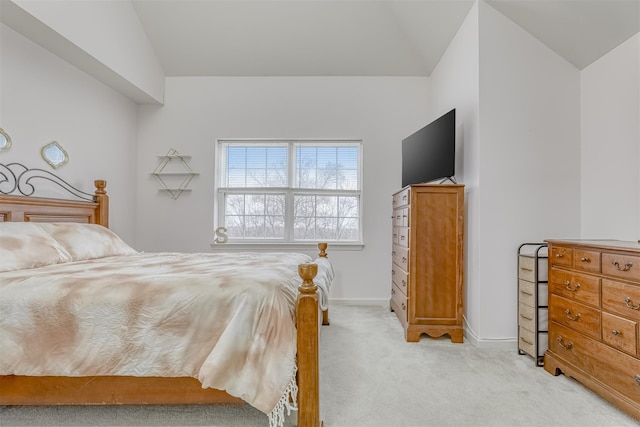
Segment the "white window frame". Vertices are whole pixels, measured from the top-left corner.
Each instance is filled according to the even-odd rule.
[[[303,139],[249,138],[221,138],[216,140],[214,167],[214,231],[223,226],[225,210],[224,198],[226,194],[241,193],[254,193],[265,194],[272,193],[285,194],[286,199],[285,226],[285,239],[229,239],[223,243],[215,240],[210,244],[214,250],[235,249],[239,250],[250,249],[299,249],[316,248],[318,241],[299,241],[293,240],[293,206],[292,199],[294,195],[301,194],[320,195],[324,194],[340,196],[340,195],[357,196],[359,204],[359,216],[358,220],[359,234],[358,239],[346,241],[332,240],[327,241],[332,249],[345,250],[359,250],[364,247],[363,212],[363,140],[350,138],[330,139],[325,138]],[[295,145],[300,143],[318,145],[324,144],[331,145],[337,145],[342,144],[356,146],[358,150],[358,190],[337,190],[307,189],[295,187],[296,155]],[[271,144],[288,146],[288,175],[289,187],[221,187],[225,181],[222,175],[224,170],[222,166],[226,160],[224,147],[224,143]]]

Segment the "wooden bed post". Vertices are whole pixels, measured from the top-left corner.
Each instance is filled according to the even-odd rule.
[[[95,198],[99,206],[96,212],[95,224],[96,223],[108,228],[109,226],[109,198],[107,194],[105,189],[107,184],[105,180],[95,180],[94,184],[96,188],[95,193]]]
[[[318,264],[301,264],[298,268],[299,274],[304,281],[299,288],[299,292],[297,300],[297,352],[298,374],[298,427],[321,427],[319,404],[319,352],[318,297],[317,286],[313,283],[313,279],[317,274]]]
[[[323,242],[317,244],[320,251],[318,255],[318,257],[323,258],[328,258],[326,251],[328,244]],[[329,314],[329,313],[328,309],[322,311],[322,325],[330,325]]]

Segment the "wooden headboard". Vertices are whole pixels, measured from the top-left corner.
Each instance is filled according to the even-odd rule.
[[[96,180],[95,202],[34,197],[28,196],[0,195],[0,221],[15,222],[68,222],[91,223],[99,224],[108,227],[109,223],[108,214],[108,196],[105,191],[106,181]]]
[[[107,184],[105,180],[95,180],[95,195],[81,192],[50,172],[37,169],[29,169],[22,165],[15,163],[6,165],[0,164],[0,221],[9,222],[68,222],[93,223],[109,227],[109,199],[105,189]],[[69,192],[70,198],[75,196],[76,200],[37,197],[30,196],[34,190],[30,180],[38,178],[53,182]],[[83,196],[89,196],[87,200],[77,200],[79,198],[87,198]],[[15,195],[16,191],[23,195]]]

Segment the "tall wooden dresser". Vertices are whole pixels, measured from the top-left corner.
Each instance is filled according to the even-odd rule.
[[[404,328],[406,341],[418,342],[422,333],[435,337],[448,334],[452,342],[463,343],[463,265],[464,185],[418,184],[406,187],[393,195],[393,222],[391,310],[395,312]]]
[[[549,350],[545,353],[544,369],[556,376],[561,372],[572,377],[633,416],[640,419],[640,244],[635,242],[599,240],[547,240],[549,248]]]

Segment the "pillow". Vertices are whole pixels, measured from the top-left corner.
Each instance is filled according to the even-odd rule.
[[[0,272],[33,268],[72,261],[71,256],[58,242],[35,223],[27,222],[0,222]]]
[[[110,256],[135,254],[137,252],[123,241],[120,237],[106,227],[95,224],[65,223],[41,223],[40,226],[64,247],[74,261],[86,260]]]

